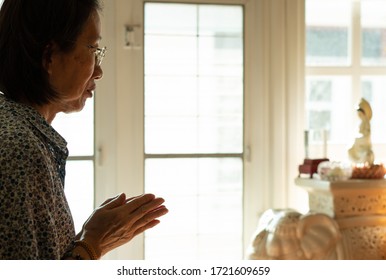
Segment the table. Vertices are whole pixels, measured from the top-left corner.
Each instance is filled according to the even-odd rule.
[[[386,259],[386,179],[368,180],[353,179],[342,181],[330,182],[317,179],[301,178],[295,178],[295,184],[308,192],[309,206],[311,212],[324,213],[336,220],[342,235],[342,243],[344,250],[344,258],[360,260]]]

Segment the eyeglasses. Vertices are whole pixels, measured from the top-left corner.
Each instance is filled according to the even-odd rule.
[[[96,63],[99,67],[100,66],[106,53],[107,48],[105,47],[102,48],[96,47],[90,45],[86,47],[90,48],[88,49],[93,49],[93,50],[95,57]]]

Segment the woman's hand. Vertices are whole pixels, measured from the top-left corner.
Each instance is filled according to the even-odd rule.
[[[93,247],[96,253],[99,258],[108,252],[126,243],[142,232],[153,227],[159,223],[158,217],[165,215],[168,211],[163,204],[165,199],[157,198],[152,194],[147,194],[127,199],[124,192],[116,197],[106,200],[101,206],[96,209],[83,226],[82,231],[79,235],[80,240],[83,240]]]

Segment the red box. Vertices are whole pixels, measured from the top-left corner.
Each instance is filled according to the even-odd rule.
[[[318,166],[321,162],[328,161],[330,160],[326,158],[321,158],[323,159],[304,159],[304,163],[301,165],[299,165],[299,178],[301,174],[305,174],[309,175],[310,178],[312,178],[314,173],[317,173],[317,170]]]

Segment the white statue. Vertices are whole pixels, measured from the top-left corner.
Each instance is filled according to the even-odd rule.
[[[355,138],[355,141],[353,145],[348,151],[349,157],[351,161],[355,163],[359,163],[367,165],[373,165],[374,161],[374,154],[372,150],[371,135],[371,128],[370,123],[372,116],[372,110],[370,104],[366,100],[362,98],[359,104],[357,111],[358,115],[361,120],[361,123],[359,127],[359,132],[362,136]]]

